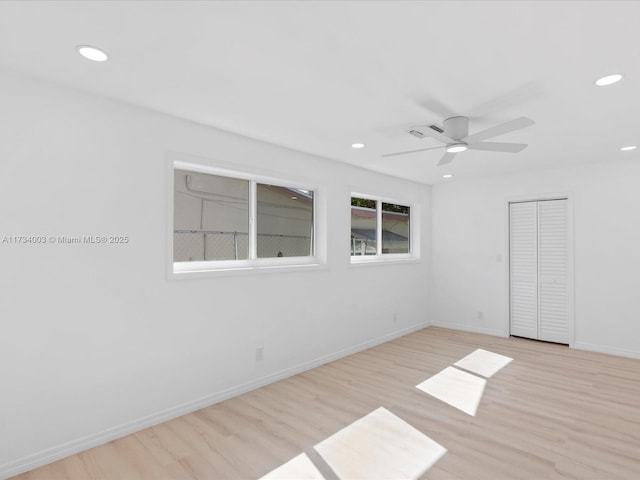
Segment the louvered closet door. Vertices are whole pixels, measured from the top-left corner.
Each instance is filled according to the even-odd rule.
[[[557,200],[544,200],[510,204],[510,323],[512,335],[561,343],[569,343],[569,289],[568,206],[566,198]]]
[[[568,325],[569,315],[568,308],[569,302],[568,237],[567,200],[552,200],[538,202],[538,338],[542,340],[569,344]]]
[[[510,203],[510,312],[511,334],[536,339],[538,338],[538,252],[537,229],[537,207],[536,202]]]

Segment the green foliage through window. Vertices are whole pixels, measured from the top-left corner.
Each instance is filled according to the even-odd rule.
[[[382,203],[382,210],[384,211],[396,213],[409,214],[410,207],[396,204],[384,203]]]
[[[367,199],[355,197],[351,197],[351,206],[367,208],[374,209],[376,209],[376,201],[374,200]]]

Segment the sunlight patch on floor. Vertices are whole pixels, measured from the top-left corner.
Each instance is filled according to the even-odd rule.
[[[259,479],[260,480],[325,480],[323,476],[318,470],[307,455],[302,453]]]
[[[364,417],[362,417],[315,446],[316,450],[341,480],[404,479],[415,479],[421,476],[447,452],[445,448],[381,406]]]
[[[415,387],[434,397],[470,415],[475,416],[485,388],[486,380],[470,373],[465,372],[453,367],[448,367]]]
[[[454,365],[463,369],[477,374],[487,378],[491,377],[506,365],[512,361],[512,358],[481,349],[476,350],[454,364]]]

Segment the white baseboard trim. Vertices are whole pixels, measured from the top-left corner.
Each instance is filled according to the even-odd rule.
[[[451,323],[433,322],[431,325],[436,327],[447,328],[451,329],[483,334],[501,337],[506,337],[504,330],[497,329],[493,329],[469,325],[456,323]]]
[[[606,346],[581,342],[575,342],[572,346],[572,348],[596,352],[625,357],[637,359],[640,359],[640,351],[629,350]]]
[[[169,408],[151,415],[64,443],[20,458],[0,465],[0,479],[5,479],[53,462],[66,457],[178,417],[201,409],[283,379],[395,339],[422,329],[428,327],[430,323],[422,323],[379,337],[304,363],[222,391],[213,393],[204,397]]]

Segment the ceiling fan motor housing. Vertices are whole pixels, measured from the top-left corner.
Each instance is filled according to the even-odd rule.
[[[461,116],[457,116],[446,119],[443,123],[444,131],[444,135],[450,138],[455,140],[459,140],[468,136],[469,121],[468,117]]]

